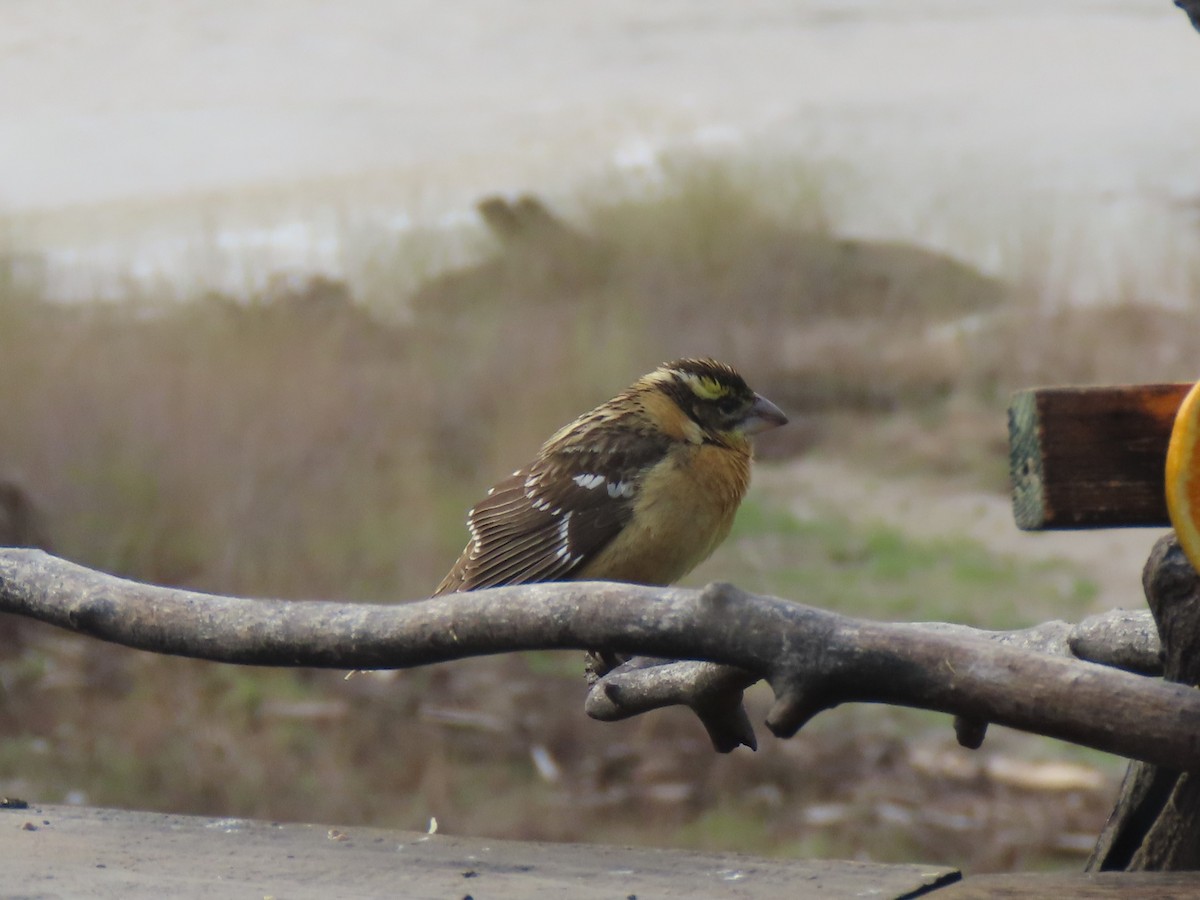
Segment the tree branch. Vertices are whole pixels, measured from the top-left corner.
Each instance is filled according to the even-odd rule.
[[[791,736],[816,713],[844,702],[883,702],[943,711],[976,722],[993,722],[1032,731],[1181,770],[1200,769],[1200,692],[1098,665],[1015,648],[951,627],[865,622],[778,599],[747,594],[719,583],[699,591],[599,582],[572,582],[499,588],[392,606],[240,599],[148,586],[95,572],[33,550],[0,550],[0,610],[28,616],[102,639],[150,651],[238,664],[340,668],[405,668],[473,656],[525,650],[578,648],[715,662],[742,669],[741,679],[763,677],[777,695],[766,724],[777,736]],[[721,682],[726,693],[737,680]],[[626,689],[615,679],[615,694]]]
[[[1138,762],[1130,764],[1115,807],[1086,866],[1090,870],[1195,870],[1200,868],[1200,782],[1196,773]],[[1200,579],[1172,532],[1157,540],[1143,570],[1143,585],[1150,611],[1162,636],[1165,679],[1189,686],[1200,686]]]
[[[742,745],[756,749],[753,730],[740,703],[744,689],[759,679],[745,670],[704,662],[638,658],[606,675],[591,688],[585,707],[588,716],[604,721],[617,721],[670,705],[690,707],[702,721],[717,752],[729,752]],[[1009,647],[1099,663],[1143,674],[1162,673],[1162,649],[1150,611],[1113,610],[1089,617],[1077,625],[1057,620],[1016,631],[988,631],[952,623],[923,623],[915,627],[946,636],[988,640]],[[957,717],[954,724],[958,742],[965,747],[978,750],[986,736],[987,722]]]

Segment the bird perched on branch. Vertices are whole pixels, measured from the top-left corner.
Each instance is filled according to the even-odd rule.
[[[682,359],[662,365],[613,398],[559,430],[544,444],[534,460],[494,486],[468,513],[470,541],[434,595],[514,584],[574,580],[606,580],[658,585],[674,583],[703,561],[726,537],[749,482],[752,451],[749,436],[787,423],[780,408],[754,392],[733,368],[711,359]]]

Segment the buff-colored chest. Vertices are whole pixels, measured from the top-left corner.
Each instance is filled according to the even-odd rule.
[[[711,554],[727,536],[749,481],[750,457],[747,451],[709,444],[685,446],[645,476],[635,503],[631,522],[576,578],[583,580],[591,578],[649,584],[669,584],[680,579]]]

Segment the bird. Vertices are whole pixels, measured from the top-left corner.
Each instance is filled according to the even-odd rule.
[[[500,586],[555,581],[600,580],[663,586],[676,582],[707,558],[726,537],[749,484],[752,455],[751,436],[787,423],[787,418],[777,405],[754,392],[733,367],[709,358],[686,358],[664,363],[609,400],[558,430],[544,443],[533,460],[493,486],[468,513],[469,542],[433,596]]]

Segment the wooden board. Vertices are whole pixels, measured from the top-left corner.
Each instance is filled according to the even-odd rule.
[[[1002,898],[1033,900],[1056,898],[1075,900],[1192,900],[1200,896],[1200,872],[1104,872],[1100,873],[1054,873],[998,874],[973,876],[927,895],[931,900],[995,900]]]
[[[28,809],[0,809],[0,858],[3,862],[3,896],[197,900],[210,897],[363,898],[386,897],[499,900],[653,898],[739,898],[743,900],[930,897],[963,900],[974,898],[1142,898],[1156,900],[1200,896],[1200,873],[1042,873],[963,876],[955,869],[936,865],[893,865],[831,860],[767,859],[745,855],[591,845],[523,842],[361,827],[271,823],[238,818],[216,818],[81,807],[34,805]]]
[[[771,859],[731,853],[708,853],[592,845],[523,842],[363,827],[272,823],[236,818],[217,819],[157,813],[61,806],[39,805],[23,810],[0,810],[0,896],[197,900],[211,898],[406,898],[503,900],[653,898],[772,900],[779,898],[893,898],[915,896],[960,877],[955,869],[937,866]]]
[[[1019,528],[1026,530],[1129,527],[1169,527],[1164,495],[1164,471],[1166,450],[1176,412],[1191,383],[1099,387],[1040,388],[1016,393],[1009,406],[1010,466],[1014,517]]]

